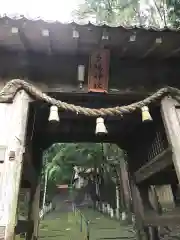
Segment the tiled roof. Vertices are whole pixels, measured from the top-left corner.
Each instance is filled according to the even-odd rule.
[[[67,25],[86,26],[100,27],[115,28],[123,28],[129,30],[134,30],[141,29],[149,31],[173,31],[177,32],[180,31],[180,29],[174,28],[174,27],[170,25],[163,27],[162,28],[150,25],[148,26],[142,26],[138,24],[131,25],[114,23],[110,24],[105,23],[98,23],[92,20],[91,22],[83,19],[84,20],[75,20],[66,22],[62,22],[57,20],[49,20],[41,18],[33,18],[27,17],[20,15],[19,16],[17,15],[14,16],[10,15],[4,15],[6,16],[1,16],[0,19],[2,20],[9,21],[7,20],[15,21],[34,22],[34,23],[39,22],[43,23],[44,24],[58,24]]]
[[[178,56],[180,45],[180,35],[178,29],[168,28],[159,29],[152,27],[145,28],[138,26],[118,26],[96,25],[91,23],[83,24],[73,22],[71,23],[50,22],[39,19],[35,19],[31,20],[23,17],[14,19],[7,17],[2,17],[0,20],[0,50],[11,51],[18,51],[41,52],[47,54],[73,54],[77,53],[84,54],[88,54],[95,49],[101,47],[102,45],[121,57],[135,57],[142,58],[151,56],[158,57]]]

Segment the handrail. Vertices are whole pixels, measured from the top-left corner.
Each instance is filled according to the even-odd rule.
[[[76,218],[76,223],[79,223],[80,225],[80,232],[85,232],[85,234],[86,240],[90,240],[90,229],[89,227],[90,221],[87,219],[86,218],[82,212],[78,209],[74,203],[72,203],[72,207],[74,215]],[[86,227],[83,227],[84,226]]]

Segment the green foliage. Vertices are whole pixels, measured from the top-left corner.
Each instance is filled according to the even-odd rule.
[[[75,166],[80,166],[85,169],[97,167],[101,167],[104,173],[110,172],[109,166],[116,164],[118,164],[120,160],[124,157],[123,152],[118,146],[114,144],[88,143],[69,143],[67,144],[55,144],[50,147],[44,154],[44,172],[48,170],[48,178],[49,182],[53,182],[57,184],[70,183],[72,178],[73,168]]]
[[[102,23],[115,24],[117,23],[122,24],[129,24],[130,22],[131,21],[136,19],[137,14],[136,10],[138,6],[138,0],[108,0],[85,0],[84,3],[79,6],[78,10],[74,11],[73,15],[80,20],[81,19],[95,20],[97,24],[98,23]]]
[[[147,26],[162,27],[171,25],[177,28],[180,26],[180,0],[140,0],[142,1],[136,0],[84,0],[84,3],[80,4],[78,9],[73,12],[74,18],[79,20],[86,21],[92,21],[98,24],[104,23],[112,25],[136,25]]]
[[[180,0],[167,0],[168,14],[169,20],[175,28],[179,28],[180,26]]]

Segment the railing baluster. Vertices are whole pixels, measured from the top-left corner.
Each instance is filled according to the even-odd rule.
[[[80,213],[80,230],[82,233],[82,215]]]

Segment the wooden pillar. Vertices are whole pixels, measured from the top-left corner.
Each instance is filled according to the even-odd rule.
[[[154,203],[153,206],[155,210],[158,214],[162,214],[162,210],[159,200],[157,193],[156,188],[155,186],[151,186],[151,194],[153,202]],[[159,240],[159,234],[158,227],[151,227],[153,226],[149,227],[150,236],[152,240]]]
[[[33,210],[32,211],[34,218],[34,226],[33,239],[36,240],[37,240],[38,236],[39,224],[40,219],[39,221],[39,217],[40,207],[39,209],[40,203],[40,193],[41,189],[40,178],[37,178],[40,180],[36,183],[38,183],[36,189],[36,191],[34,195],[34,199],[32,207]]]
[[[140,197],[143,205],[144,213],[146,214],[150,211],[154,212],[155,213],[153,208],[150,202],[149,195],[149,190],[151,189],[149,185],[145,184],[142,183],[138,188],[140,193]],[[145,225],[144,230],[149,240],[150,239],[155,240],[159,240],[158,227],[146,226]],[[155,196],[154,194],[153,199],[155,203],[156,212],[158,212],[160,209],[158,205],[158,199],[156,193],[154,192]]]
[[[28,218],[32,223],[32,227],[29,228],[26,236],[26,240],[37,240],[38,236],[38,232],[40,217],[39,219],[40,206],[39,208],[40,202],[40,185],[41,179],[42,155],[42,151],[40,148],[38,143],[37,143],[34,138],[33,141],[29,141],[29,150],[30,154],[29,155],[31,159],[29,159],[31,162],[34,174],[32,174],[31,183],[30,195],[29,210]]]
[[[22,167],[24,148],[25,139],[26,135],[26,131],[28,112],[29,105],[30,99],[25,91],[21,90],[16,95],[12,103],[0,103],[0,167],[0,186],[1,184],[0,193],[0,239],[4,239],[9,240],[14,239],[14,233],[16,222],[17,204],[20,184]]]
[[[139,192],[137,187],[133,179],[131,179],[130,182],[131,189],[132,195],[132,201],[133,209],[135,216],[135,224],[137,231],[137,238],[138,240],[147,239],[147,237],[144,231],[143,220],[143,211],[142,204],[141,200],[139,196]]]
[[[38,178],[36,184],[37,185],[32,186],[31,189],[30,207],[29,212],[29,218],[32,222],[33,223],[33,227],[31,229],[30,227],[26,237],[26,240],[37,240],[38,236],[39,220],[40,220],[39,217],[40,207],[39,209],[40,195],[40,178]]]
[[[158,198],[155,192],[154,191],[152,192],[156,195],[153,196],[155,204],[155,209],[152,208],[149,197],[149,192],[150,186],[149,186],[146,184],[142,184],[138,186],[137,186],[133,180],[131,180],[132,195],[133,203],[133,207],[136,218],[136,225],[137,229],[138,239],[159,240],[159,238],[158,227],[145,226],[144,223],[144,216],[150,212],[155,213],[154,209],[156,212],[161,213],[160,211],[160,207],[158,204]]]
[[[169,97],[165,97],[161,102],[161,108],[162,116],[166,131],[169,142],[172,147],[173,157],[173,161],[175,168],[177,176],[180,185],[180,104],[176,101]]]

